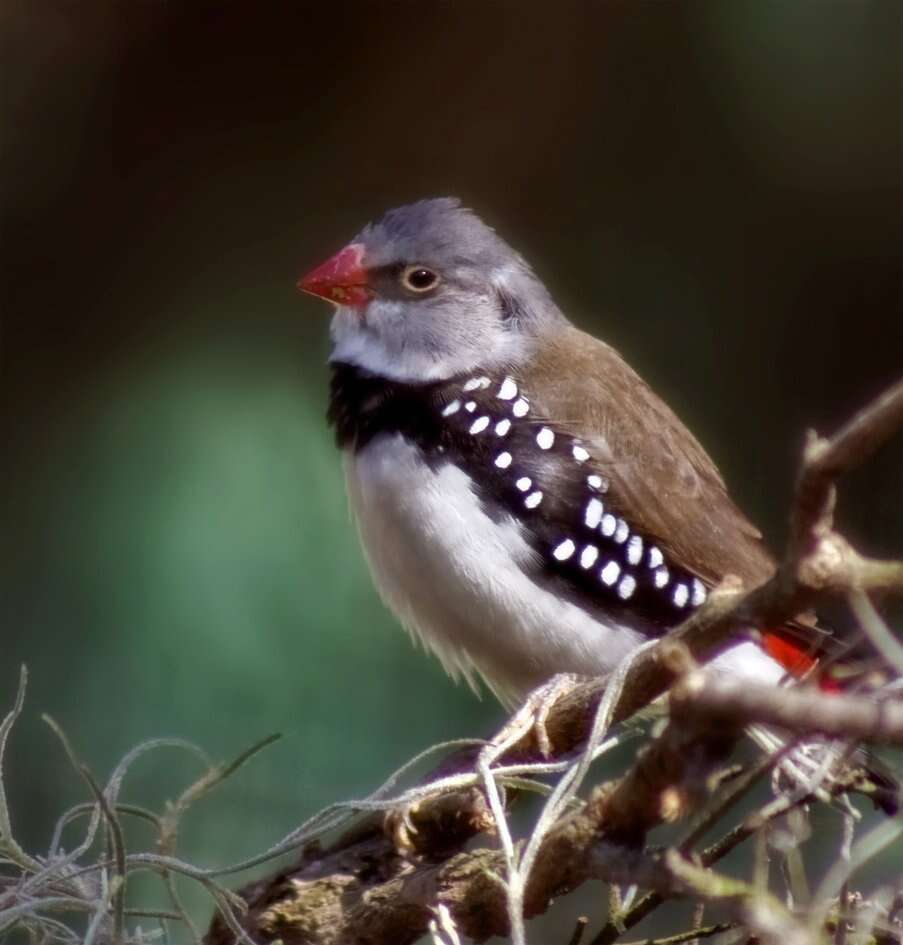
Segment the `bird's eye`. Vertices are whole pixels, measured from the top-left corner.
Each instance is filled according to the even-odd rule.
[[[424,293],[432,289],[438,284],[439,278],[437,274],[432,270],[422,266],[413,265],[405,268],[401,275],[401,282],[404,287],[409,290],[416,293]]]

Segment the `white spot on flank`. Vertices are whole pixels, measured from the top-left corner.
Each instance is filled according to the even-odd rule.
[[[605,514],[601,523],[601,531],[604,536],[611,537],[614,533],[616,528],[617,522],[614,516],[610,514]]]
[[[524,501],[526,508],[530,509],[534,509],[541,503],[543,495],[542,491],[536,491],[529,494]]]
[[[626,541],[629,534],[629,527],[624,519],[618,519],[618,521],[614,539],[617,543],[622,544]]]
[[[627,560],[632,565],[637,565],[641,561],[643,552],[643,541],[641,537],[635,535],[629,540],[627,551]]]
[[[686,584],[680,583],[675,588],[673,594],[673,602],[678,608],[682,608],[687,604],[689,597],[689,591]]]
[[[604,509],[602,502],[596,498],[591,498],[587,504],[584,517],[585,523],[589,528],[594,529],[598,526],[601,520]]]
[[[586,545],[581,553],[580,560],[580,564],[584,569],[588,569],[594,564],[598,557],[599,552],[597,547],[593,545]]]
[[[471,413],[475,411],[477,406],[475,401],[469,401],[464,405],[466,411]]]
[[[514,416],[520,418],[525,416],[529,409],[529,404],[525,399],[521,398],[515,401],[512,407],[512,412]]]
[[[550,449],[554,443],[555,435],[551,429],[547,427],[542,427],[536,436],[536,441],[540,448],[544,450]]]
[[[461,400],[455,399],[442,410],[442,416],[447,417],[452,415],[460,409],[461,405]]]
[[[515,484],[517,489],[522,492],[528,492],[532,486],[532,480],[528,477],[522,477],[517,480]]]
[[[559,561],[564,561],[570,558],[576,549],[575,543],[570,539],[566,539],[553,549],[552,555]]]
[[[699,579],[694,577],[692,584],[692,590],[691,601],[694,606],[700,606],[705,602],[707,594],[706,588]]]
[[[620,566],[613,560],[607,563],[600,573],[600,578],[606,585],[611,586],[617,581],[621,571]]]
[[[480,386],[480,378],[470,378],[463,386],[463,391],[468,392],[478,389]]]
[[[511,421],[506,418],[496,423],[495,430],[496,435],[501,437],[506,435],[511,427]]]
[[[590,474],[592,475],[587,476],[587,482],[590,487],[597,490],[601,490],[603,481],[601,476],[594,474]]]
[[[654,569],[663,564],[663,554],[657,546],[651,545],[648,551],[648,563],[650,568]]]
[[[501,469],[506,469],[511,465],[512,459],[512,454],[506,451],[501,453],[496,457],[494,462],[497,467]]]
[[[504,400],[511,400],[517,395],[518,391],[516,383],[509,377],[505,377],[499,389],[498,398]]]
[[[589,459],[589,453],[581,446],[575,444],[572,448],[572,455],[576,461],[582,463]]]
[[[490,418],[484,415],[474,421],[469,430],[470,434],[478,434],[487,428],[490,423]]]
[[[622,579],[618,586],[618,593],[621,598],[625,600],[629,599],[632,595],[636,587],[636,579],[631,575],[627,574]]]
[[[665,587],[668,583],[670,579],[669,570],[665,567],[659,567],[655,570],[654,577],[654,581],[655,587],[660,589]]]

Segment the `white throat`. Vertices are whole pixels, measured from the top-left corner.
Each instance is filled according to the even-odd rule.
[[[369,326],[358,310],[347,306],[337,306],[331,325],[331,335],[334,346],[329,361],[352,364],[381,377],[402,382],[419,382],[447,379],[473,370],[478,366],[487,370],[508,366],[523,361],[528,354],[529,340],[518,333],[508,332],[494,333],[491,344],[462,344],[460,348],[444,351],[435,346],[417,345],[383,335]],[[383,314],[391,313],[393,305],[400,307],[400,303],[382,301]]]
[[[438,359],[420,351],[403,348],[399,351],[390,351],[379,336],[366,330],[359,322],[360,316],[355,310],[340,306],[336,311],[332,324],[333,349],[330,356],[330,361],[350,364],[364,369],[375,375],[393,380],[410,382],[436,380],[453,376],[465,368],[458,368],[446,359]]]

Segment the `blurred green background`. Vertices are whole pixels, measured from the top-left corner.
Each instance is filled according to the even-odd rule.
[[[828,430],[903,371],[903,9],[898,1],[742,0],[715,2],[252,2],[8,0],[2,5],[3,371],[4,509],[0,698],[9,705],[21,661],[33,674],[26,715],[15,735],[6,772],[20,840],[44,848],[57,813],[84,794],[38,715],[47,711],[62,723],[81,755],[102,776],[130,746],[153,735],[183,734],[222,758],[272,730],[288,736],[188,818],[181,852],[204,865],[254,854],[328,801],[363,794],[415,751],[447,737],[486,734],[502,715],[495,705],[447,682],[436,662],[415,651],[376,599],[346,511],[339,460],[325,422],[328,311],[295,293],[294,281],[387,207],[429,195],[460,195],[527,256],[573,319],[615,344],[691,425],[719,462],[742,505],[778,544],[804,427]],[[840,519],[854,539],[876,554],[903,549],[903,447],[898,440],[843,488]],[[126,788],[130,799],[160,802],[194,773],[189,760],[163,754],[143,759]]]

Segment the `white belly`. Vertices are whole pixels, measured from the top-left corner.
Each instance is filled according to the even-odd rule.
[[[643,639],[637,632],[615,623],[603,623],[578,606],[562,600],[530,579],[521,566],[535,555],[511,517],[496,521],[484,512],[466,474],[449,462],[435,471],[422,461],[419,450],[398,435],[377,437],[357,455],[346,455],[346,474],[349,497],[369,563],[380,593],[405,626],[437,654],[449,672],[472,679],[475,669],[504,702],[510,704],[559,671],[598,676],[610,669]]]

